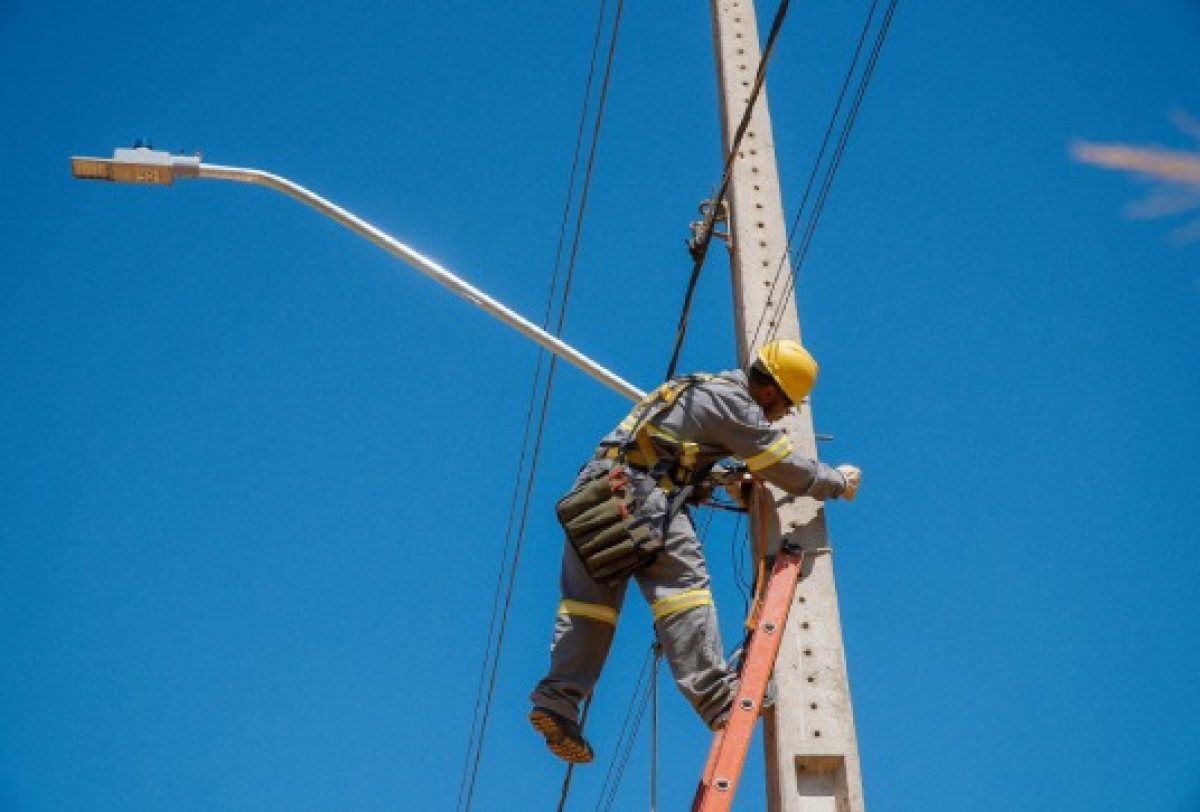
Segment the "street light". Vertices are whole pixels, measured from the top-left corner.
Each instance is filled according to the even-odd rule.
[[[129,149],[118,148],[111,159],[72,157],[71,162],[72,175],[78,179],[159,185],[170,185],[174,180],[203,178],[244,182],[266,186],[289,196],[315,209],[368,239],[451,290],[462,298],[486,311],[607,386],[635,402],[641,400],[645,393],[471,285],[452,274],[437,263],[408,247],[367,222],[299,185],[279,176],[256,169],[221,166],[202,163],[199,157],[174,155],[142,146]]]
[[[200,157],[174,156],[166,152],[138,146],[131,149],[116,148],[112,159],[72,158],[72,175],[78,179],[101,180],[131,183],[169,185],[176,178],[200,178]]]

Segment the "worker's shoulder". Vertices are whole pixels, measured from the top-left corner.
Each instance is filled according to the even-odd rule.
[[[704,389],[725,394],[748,394],[748,380],[744,372],[740,370],[728,370],[713,374],[707,373],[702,373],[696,376],[699,380],[699,386]]]
[[[693,389],[692,402],[698,405],[706,403],[721,404],[726,408],[735,408],[753,403],[748,390],[748,383],[745,373],[739,370],[731,370],[717,373],[696,375],[697,381]]]

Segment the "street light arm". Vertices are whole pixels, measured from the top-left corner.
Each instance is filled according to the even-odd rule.
[[[113,159],[72,158],[72,171],[76,178],[169,185],[174,179],[197,178],[237,181],[265,186],[285,194],[311,207],[378,245],[471,303],[486,311],[610,388],[633,401],[641,400],[645,393],[486,294],[454,275],[438,264],[353,214],[286,178],[256,169],[222,166],[201,163],[198,158],[182,157],[143,148],[129,150],[117,149]]]
[[[393,254],[465,299],[513,327],[539,344],[631,400],[637,401],[645,397],[643,392],[481,291],[455,276],[438,264],[353,214],[301,186],[282,177],[260,170],[200,163],[198,178],[238,181],[268,186],[314,208]]]

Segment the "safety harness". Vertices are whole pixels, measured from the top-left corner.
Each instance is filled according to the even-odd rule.
[[[628,437],[623,442],[600,446],[594,458],[611,460],[613,465],[598,470],[580,482],[556,504],[556,512],[568,539],[591,576],[599,582],[611,584],[619,583],[650,563],[664,546],[667,527],[688,499],[696,483],[703,479],[711,466],[697,466],[696,444],[668,435],[651,422],[672,407],[688,388],[712,379],[712,375],[696,374],[669,380],[641,401],[621,424]],[[630,478],[631,472],[648,474],[667,494],[667,511],[660,521],[638,514],[639,502],[634,496]],[[651,431],[658,433],[680,445],[681,454],[678,459],[660,456],[650,438]]]

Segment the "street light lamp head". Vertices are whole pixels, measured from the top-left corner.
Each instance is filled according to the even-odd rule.
[[[75,178],[89,180],[103,180],[128,183],[169,185],[177,178],[194,178],[199,176],[200,157],[174,156],[167,152],[139,146],[131,149],[116,149],[112,159],[73,157],[71,161],[72,173]]]
[[[77,179],[106,180],[113,180],[111,161],[103,159],[85,158],[76,158],[72,157],[71,162],[72,175]]]

